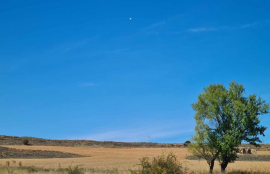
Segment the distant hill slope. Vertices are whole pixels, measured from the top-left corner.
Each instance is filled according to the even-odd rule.
[[[123,142],[103,141],[82,140],[56,140],[46,139],[31,137],[24,137],[10,136],[0,135],[0,145],[22,145],[23,143],[22,144],[23,139],[28,139],[30,145],[55,146],[82,146],[103,147],[117,147],[115,148],[124,147],[135,147],[154,148],[158,148],[183,147],[187,147],[182,143],[176,143],[172,144],[168,143],[153,143],[141,142],[131,143]]]
[[[76,154],[59,152],[55,151],[51,151],[35,150],[25,150],[17,149],[2,147],[0,145],[0,159],[6,159],[10,158],[15,159],[13,158],[28,159],[35,159],[54,158],[74,158],[83,157],[83,156]]]
[[[26,137],[10,136],[0,135],[0,145],[22,145],[23,143],[22,144],[23,139],[28,139],[30,144],[30,145],[41,146],[85,146],[98,147],[125,148],[172,148],[179,147],[179,148],[188,147],[183,143],[156,143],[138,142],[134,142],[130,143],[126,142],[101,141],[85,140],[58,140],[46,139],[31,137]],[[256,148],[257,150],[264,151],[270,151],[270,144],[262,144],[261,147]],[[241,147],[246,147],[255,148],[254,146],[246,144],[242,144]]]

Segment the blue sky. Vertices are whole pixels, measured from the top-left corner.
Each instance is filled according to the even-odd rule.
[[[257,94],[270,103],[270,10],[270,1],[256,0],[238,1],[234,0],[218,1],[214,0],[204,1],[178,1],[112,0],[71,1],[67,0],[58,1],[50,0],[43,1],[29,0],[0,1],[0,113],[1,119],[0,134],[20,136],[30,136],[55,139],[83,139],[125,141],[183,142],[189,139],[194,133],[195,122],[193,118],[194,112],[191,108],[191,104],[196,102],[197,96],[203,88],[211,83],[218,83],[227,84],[233,80],[244,85],[247,94]],[[268,114],[262,117],[262,124],[269,127],[263,139],[265,143],[270,143],[270,119]]]

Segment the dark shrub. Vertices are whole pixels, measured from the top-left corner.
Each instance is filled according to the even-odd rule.
[[[29,142],[29,140],[25,138],[22,140],[23,145],[30,145]]]
[[[187,146],[192,143],[190,141],[186,141],[184,144],[184,146]]]
[[[182,174],[186,173],[186,168],[183,168],[181,162],[180,164],[177,160],[176,154],[175,156],[173,153],[171,153],[166,156],[163,153],[161,156],[155,157],[152,160],[152,161],[147,157],[140,159],[140,163],[138,164],[140,167],[140,169],[136,171],[137,170],[130,170],[131,172],[131,174]]]

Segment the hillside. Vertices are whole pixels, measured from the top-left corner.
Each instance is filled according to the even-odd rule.
[[[22,145],[22,142],[25,138],[29,140],[30,145],[41,146],[81,146],[102,147],[116,147],[114,148],[127,147],[133,148],[135,147],[156,148],[185,147],[187,147],[182,143],[176,143],[172,144],[168,143],[151,143],[141,142],[131,143],[123,142],[103,141],[82,140],[58,140],[46,139],[31,137],[24,137],[10,136],[0,135],[0,145]]]
[[[55,158],[73,158],[84,157],[82,156],[77,154],[71,153],[66,153],[54,151],[34,150],[26,150],[10,148],[2,147],[0,145],[0,159],[6,159],[10,158],[15,159],[15,158],[26,159],[36,159]]]
[[[188,147],[183,143],[158,143],[138,142],[134,142],[130,143],[126,142],[101,141],[85,140],[62,140],[46,139],[31,137],[26,137],[10,136],[0,135],[0,145],[22,145],[22,144],[23,139],[28,139],[30,144],[30,145],[39,146],[57,146],[76,147],[80,146],[99,147],[121,148],[172,148],[179,147],[177,148],[181,148]],[[242,144],[241,147],[246,147],[255,148],[260,151],[270,151],[270,144],[261,144],[261,147],[257,147],[257,148],[251,145],[246,144]]]

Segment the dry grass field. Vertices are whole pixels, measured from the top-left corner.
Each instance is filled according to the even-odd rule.
[[[50,146],[33,146],[11,145],[4,146],[5,147],[19,149],[35,150],[56,151],[67,153],[72,153],[85,156],[86,157],[72,158],[62,158],[40,159],[16,159],[16,161],[21,161],[24,166],[33,166],[45,168],[58,168],[60,164],[62,167],[66,167],[70,165],[79,165],[85,168],[104,169],[110,169],[117,168],[121,171],[126,171],[129,169],[135,169],[137,168],[136,164],[138,163],[139,159],[146,156],[151,158],[152,157],[157,156],[163,153],[167,153],[172,152],[176,154],[178,158],[184,165],[186,167],[193,171],[208,171],[208,166],[206,162],[202,160],[201,161],[188,160],[184,158],[189,155],[187,148],[106,148],[98,147],[100,148],[88,147],[72,147]],[[259,171],[270,171],[270,162],[265,162],[237,161],[237,162],[229,164],[228,170]],[[270,155],[270,151],[258,151],[258,154]],[[0,164],[5,165],[7,159],[0,159]],[[215,168],[216,171],[220,171],[217,161]]]

